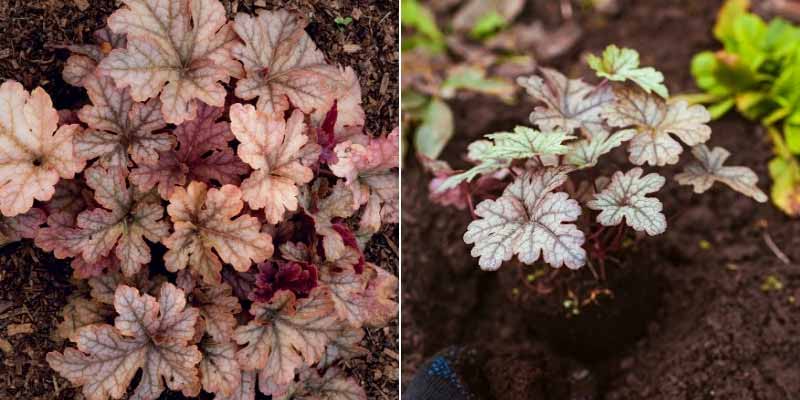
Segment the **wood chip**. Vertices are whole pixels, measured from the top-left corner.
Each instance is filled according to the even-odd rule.
[[[352,10],[351,15],[352,18],[357,21],[363,16],[363,12],[360,10],[361,9],[357,7]]]
[[[361,50],[361,46],[355,44],[349,43],[343,44],[343,48],[344,52],[350,54],[358,52]]]
[[[13,347],[9,341],[3,338],[0,338],[0,348],[4,353],[8,355],[12,353],[13,351]]]
[[[388,348],[383,349],[383,353],[387,355],[389,357],[395,360],[398,360],[398,354],[394,351]]]
[[[12,336],[20,334],[28,334],[33,332],[33,328],[31,323],[26,323],[22,324],[12,324],[7,327],[8,336]]]
[[[73,0],[74,3],[80,11],[86,11],[90,6],[89,1],[87,0]]]

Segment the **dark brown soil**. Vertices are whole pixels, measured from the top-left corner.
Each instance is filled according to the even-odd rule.
[[[533,390],[510,398],[563,399],[783,399],[800,397],[800,305],[796,302],[800,291],[800,224],[786,217],[769,204],[757,204],[720,187],[700,197],[672,183],[660,195],[671,225],[666,234],[644,240],[625,257],[618,293],[633,292],[628,303],[601,298],[598,305],[586,307],[575,317],[562,304],[564,293],[550,293],[552,300],[536,300],[516,267],[507,264],[497,273],[481,272],[461,238],[470,220],[468,213],[432,205],[427,199],[427,177],[410,157],[403,174],[403,305],[402,316],[403,382],[407,382],[422,361],[445,346],[470,343],[494,354],[523,345],[538,346],[544,342],[557,355],[540,357],[572,359],[588,368],[591,380],[597,384],[594,395],[574,394],[567,396],[551,390]],[[581,58],[587,52],[599,53],[609,43],[638,49],[644,65],[653,65],[664,73],[672,94],[696,90],[689,72],[690,57],[699,50],[718,47],[710,33],[720,1],[671,0],[667,1],[626,1],[619,16],[578,15],[585,34],[575,49],[553,63],[573,75],[587,74]],[[459,167],[467,144],[482,134],[507,129],[526,121],[531,104],[510,107],[487,97],[454,102],[457,138],[445,149],[444,158]],[[733,152],[732,163],[750,166],[759,174],[762,188],[767,188],[770,146],[760,129],[732,114],[712,124],[714,134],[710,144],[724,146]],[[546,389],[561,386],[556,378],[543,383],[540,359],[519,363],[520,354],[512,351],[500,368],[483,368],[492,393],[508,393],[504,388],[535,383]],[[785,265],[767,243],[772,242],[792,261]],[[763,282],[778,279],[783,288],[769,291]],[[547,13],[546,1],[537,1],[531,8]],[[567,281],[580,281],[591,273],[586,269]],[[623,332],[630,336],[607,339],[614,332]]]
[[[59,319],[59,313],[72,289],[69,267],[33,247],[29,241],[0,248],[0,399],[75,399],[78,392],[51,370],[45,361],[45,354],[52,350],[61,350],[65,345],[55,339],[54,331]],[[309,19],[308,32],[332,62],[352,66],[357,72],[361,81],[368,131],[377,134],[388,132],[398,124],[398,1],[338,0],[294,0],[290,1],[222,0],[229,12],[252,11],[256,6],[281,7],[301,13]],[[20,81],[28,90],[40,85],[50,93],[57,108],[73,108],[87,101],[83,91],[65,84],[61,78],[61,70],[68,53],[53,46],[90,41],[92,34],[119,5],[117,0],[0,0],[0,81],[11,79]],[[383,329],[369,330],[362,344],[373,352],[368,357],[349,361],[346,366],[366,390],[370,399],[397,399],[399,353],[398,326],[396,322]],[[389,226],[368,245],[367,259],[398,274],[398,228]],[[29,323],[34,333],[9,335],[8,328]],[[353,16],[353,22],[347,26],[338,27],[334,18]],[[78,8],[80,3],[91,5],[83,11]],[[169,393],[163,398],[179,398]]]

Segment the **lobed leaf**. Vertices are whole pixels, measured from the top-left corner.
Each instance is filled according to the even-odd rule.
[[[62,74],[64,81],[73,86],[83,87],[85,78],[94,76],[98,63],[108,55],[113,49],[126,47],[127,41],[126,36],[117,34],[111,31],[107,26],[94,32],[94,44],[70,45],[65,47],[73,53],[66,61]]]
[[[235,343],[231,342],[225,342],[219,343],[207,340],[201,343],[200,348],[203,357],[198,366],[200,372],[203,389],[208,392],[215,393],[222,396],[232,396],[239,388],[242,383],[242,372],[235,358],[237,347]]]
[[[394,170],[399,164],[399,130],[395,129],[386,137],[369,138],[365,144],[360,144],[353,140],[344,141],[336,146],[335,151],[338,159],[336,163],[329,165],[334,175],[346,178],[346,182],[353,195],[353,210],[357,210],[362,205],[367,204],[364,217],[361,222],[362,230],[369,233],[376,232],[381,223],[396,223],[399,219],[399,190],[398,173]]]
[[[569,79],[558,71],[546,68],[540,68],[541,76],[522,77],[518,78],[518,84],[525,88],[529,95],[544,105],[536,107],[530,116],[530,121],[544,131],[563,131],[570,135],[575,129],[580,129],[581,134],[588,137],[607,130],[601,117],[601,112],[604,107],[614,101],[614,92],[608,87],[597,88],[578,79]]]
[[[667,102],[639,91],[624,89],[616,92],[616,101],[603,109],[602,115],[611,126],[633,131],[635,135],[629,144],[630,161],[636,165],[646,164],[660,166],[677,163],[683,150],[679,142],[673,139],[670,134],[677,136],[681,141],[690,146],[703,143],[710,138],[711,130],[707,123],[711,119],[708,111],[701,105],[688,105],[686,101]]]
[[[365,391],[353,378],[348,378],[343,371],[337,368],[329,368],[322,377],[315,369],[305,369],[300,372],[300,377],[298,382],[294,382],[286,389],[285,393],[277,394],[272,396],[277,400],[366,400],[367,398]]]
[[[475,244],[471,252],[474,257],[479,257],[479,264],[483,270],[497,270],[501,263],[510,259],[515,253],[524,264],[532,264],[541,257],[550,265],[557,268],[564,265],[572,269],[578,269],[586,263],[586,253],[582,246],[584,242],[584,235],[575,225],[566,223],[576,220],[582,211],[579,204],[565,193],[552,192],[567,180],[566,168],[547,168],[528,173],[518,178],[504,190],[503,195],[495,200],[486,200],[478,204],[475,213],[480,218],[470,223],[464,237],[465,244]]]
[[[241,77],[241,67],[232,57],[232,49],[238,42],[231,23],[227,23],[224,6],[217,0],[122,0],[126,7],[121,8],[109,17],[108,25],[115,33],[128,35],[127,48],[113,50],[99,65],[98,69],[102,74],[113,77],[119,87],[129,87],[134,100],[141,102],[160,95],[161,107],[166,122],[176,124],[195,119],[197,110],[197,100],[219,108],[225,104],[226,91],[220,82],[227,83],[231,77]]]
[[[283,10],[273,11],[259,10],[256,16],[239,13],[235,19],[234,28],[243,42],[234,46],[233,51],[236,58],[244,64],[245,77],[238,82],[235,91],[237,97],[247,100],[258,98],[257,107],[259,111],[271,114],[279,114],[289,109],[290,104],[307,114],[317,110],[327,111],[331,106],[336,95],[340,93],[344,80],[351,76],[326,63],[323,55],[305,31],[306,21]]]
[[[611,181],[600,193],[596,194],[594,199],[587,203],[588,208],[601,211],[596,220],[604,226],[612,226],[620,224],[624,218],[628,225],[638,231],[644,231],[651,236],[663,233],[667,228],[666,220],[661,211],[663,207],[660,201],[656,198],[645,197],[651,193],[657,192],[665,183],[665,178],[653,172],[642,177],[643,169],[635,168],[625,173],[618,171],[612,176]]]
[[[90,128],[75,137],[75,152],[77,156],[87,160],[99,157],[99,165],[107,168],[114,167],[129,168],[134,161],[138,164],[153,164],[158,158],[158,152],[168,150],[174,145],[175,137],[165,133],[153,133],[167,126],[161,115],[159,100],[152,99],[146,103],[134,103],[127,89],[118,89],[110,78],[93,75],[91,79],[86,79],[83,84],[93,105],[84,106],[77,115]]]
[[[33,205],[34,200],[47,201],[54,195],[56,185],[60,178],[70,179],[83,169],[85,162],[76,157],[73,148],[73,138],[80,130],[79,125],[65,125],[58,127],[58,115],[48,94],[42,88],[36,88],[29,94],[18,82],[6,81],[0,87],[0,212],[9,218],[27,212]]]
[[[228,123],[217,121],[222,117],[224,109],[201,104],[198,108],[196,119],[181,124],[173,132],[178,142],[178,149],[167,149],[158,153],[157,162],[140,165],[131,172],[130,181],[144,192],[156,187],[162,198],[167,199],[172,195],[176,186],[183,186],[189,181],[199,181],[210,185],[214,183],[239,185],[241,176],[250,170],[233,152],[228,143],[234,139]]]
[[[259,380],[263,393],[270,394],[262,388],[272,385],[285,385],[295,377],[295,370],[316,363],[321,358],[327,344],[335,333],[337,320],[333,312],[334,307],[328,291],[321,287],[312,291],[308,298],[296,300],[294,294],[288,291],[279,291],[269,303],[254,303],[249,312],[255,317],[251,322],[236,329],[234,338],[238,344],[246,346],[236,354],[239,364],[243,370],[259,370]]]
[[[351,67],[347,67],[342,70],[341,82],[338,86],[338,90],[333,97],[336,103],[337,111],[336,121],[333,127],[333,132],[335,132],[340,136],[349,131],[357,130],[364,127],[365,123],[365,112],[362,107],[362,92],[360,83],[356,72]],[[325,105],[315,111],[312,117],[318,122],[324,121],[328,111],[332,106]]]
[[[61,313],[63,320],[57,327],[56,335],[60,338],[65,339],[73,339],[80,329],[87,326],[104,322],[109,317],[113,314],[111,307],[105,304],[81,297],[71,297]]]
[[[562,142],[576,138],[560,131],[550,132],[540,132],[527,127],[517,126],[513,132],[502,132],[486,135],[487,138],[493,141],[492,146],[483,151],[477,161],[481,161],[499,159],[522,159],[531,158],[541,155],[556,155],[565,154],[569,149]]]
[[[243,371],[241,377],[241,383],[230,396],[219,395],[215,396],[215,400],[255,400],[257,379],[256,381],[256,373],[253,371]]]
[[[92,167],[85,172],[86,184],[95,191],[95,199],[101,207],[82,212],[77,216],[76,228],[66,233],[69,239],[65,244],[76,243],[76,248],[87,263],[94,263],[110,253],[113,248],[122,271],[127,276],[131,276],[139,272],[142,266],[150,262],[150,250],[144,239],[154,242],[159,242],[169,234],[169,225],[163,218],[163,208],[159,201],[151,196],[143,195],[127,187],[123,170],[119,168],[104,169],[99,167]]]
[[[340,360],[345,361],[355,358],[361,357],[371,353],[366,347],[359,346],[364,337],[365,331],[361,328],[353,328],[344,324],[328,345],[326,349],[325,353],[318,363],[317,367],[321,369],[328,368]]]
[[[24,238],[31,239],[35,238],[41,225],[45,223],[46,217],[45,212],[37,208],[32,208],[25,213],[12,217],[7,217],[0,215],[0,247],[4,246],[8,244],[22,240]]]
[[[351,217],[354,213],[353,204],[353,193],[343,181],[338,181],[326,197],[321,199],[315,204],[302,204],[307,214],[313,220],[315,233],[322,237],[322,246],[326,259],[332,261],[341,258],[345,253],[347,246],[341,229],[337,229],[337,224],[334,220]]]
[[[130,399],[156,400],[167,386],[172,390],[181,390],[185,396],[198,395],[200,388],[200,380],[196,366],[202,357],[196,346],[187,344],[194,334],[194,326],[198,316],[197,309],[186,308],[185,296],[181,290],[166,282],[160,289],[158,300],[146,294],[140,295],[138,290],[124,285],[116,288],[114,306],[118,314],[114,326],[103,324],[90,325],[80,329],[74,336],[77,348],[68,348],[63,353],[55,352],[48,353],[47,360],[50,366],[75,385],[83,386],[83,395],[89,400],[121,399],[137,371],[142,370],[140,381]]]
[[[662,73],[651,67],[639,68],[639,55],[637,51],[627,48],[620,48],[612,44],[605,49],[602,55],[602,59],[592,54],[589,55],[587,59],[588,64],[596,73],[599,77],[614,81],[621,81],[631,80],[648,93],[654,92],[666,100],[669,97],[668,90],[663,84],[664,77]]]
[[[676,175],[675,179],[682,185],[692,185],[695,193],[702,193],[709,189],[714,183],[718,181],[727,185],[736,191],[751,197],[759,202],[766,202],[769,197],[757,187],[758,177],[750,168],[739,166],[723,166],[724,163],[731,154],[723,147],[716,147],[712,150],[702,143],[691,150],[696,160],[686,165],[684,171]]]
[[[252,262],[262,262],[271,256],[273,252],[272,238],[269,234],[261,232],[261,223],[254,217],[247,215],[237,216],[243,208],[242,193],[237,187],[230,185],[209,189],[206,184],[199,182],[191,182],[187,188],[177,187],[170,198],[170,203],[167,209],[174,226],[174,233],[163,241],[168,250],[165,256],[165,264],[168,270],[174,272],[189,266],[203,277],[204,281],[210,284],[220,283],[222,265],[220,259],[232,265],[237,271],[248,271]]]
[[[539,157],[559,155],[567,153],[570,148],[562,142],[576,138],[561,131],[547,132],[540,132],[527,127],[517,126],[513,132],[503,132],[486,135],[490,140],[480,140],[470,144],[468,157],[479,164],[464,172],[452,175],[443,181],[437,188],[438,194],[454,188],[463,182],[469,182],[477,176],[494,172],[508,166],[510,161],[516,159],[527,159]]]
[[[600,132],[588,139],[583,139],[570,144],[570,148],[566,155],[565,160],[567,164],[573,165],[579,168],[583,168],[595,166],[601,156],[608,153],[615,148],[620,146],[624,142],[630,140],[635,136],[635,132],[631,130],[622,130],[609,135],[609,132]]]
[[[230,340],[237,325],[237,321],[235,317],[242,309],[237,298],[232,295],[232,288],[226,283],[222,283],[218,285],[200,285],[192,291],[193,297],[193,304],[197,307],[204,322],[205,328],[205,332],[218,343],[223,343]]]
[[[270,224],[276,224],[282,220],[285,211],[295,211],[297,207],[297,197],[299,193],[297,186],[310,182],[313,178],[313,171],[300,162],[300,150],[307,143],[308,137],[304,134],[305,126],[302,113],[296,109],[286,122],[282,116],[268,114],[258,111],[251,105],[233,104],[230,111],[232,132],[241,143],[237,151],[240,158],[255,170],[241,185],[243,198],[252,209],[263,209]]]
[[[364,307],[364,293],[369,282],[370,274],[363,273],[359,274],[352,269],[347,269],[340,271],[336,271],[330,268],[325,268],[320,273],[320,280],[330,291],[334,307],[339,318],[347,322],[351,327],[358,327],[362,326],[364,321],[368,319],[367,313],[370,311]]]

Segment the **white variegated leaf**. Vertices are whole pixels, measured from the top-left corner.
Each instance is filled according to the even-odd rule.
[[[643,169],[635,168],[625,173],[618,171],[613,175],[610,183],[587,204],[590,209],[601,211],[597,218],[598,222],[605,226],[614,226],[620,224],[624,218],[627,224],[638,231],[644,231],[651,236],[663,233],[666,229],[666,219],[662,212],[662,203],[656,198],[647,197],[648,194],[658,191],[665,184],[665,178],[653,172],[642,177]]]
[[[479,258],[479,264],[483,270],[497,270],[502,262],[508,260],[516,253],[521,263],[532,264],[540,258],[554,267],[566,266],[573,269],[579,268],[585,264],[586,254],[582,246],[584,242],[584,234],[573,224],[568,223],[576,220],[582,211],[579,204],[565,193],[553,191],[566,181],[567,177],[565,168],[550,168],[527,173],[519,178],[506,188],[502,196],[495,200],[486,200],[477,205],[476,214],[480,218],[472,222],[464,236],[464,241],[468,244],[474,244],[471,254]]]
[[[703,143],[710,138],[711,130],[706,123],[710,121],[710,113],[701,105],[689,105],[684,101],[669,103],[657,97],[635,90],[623,89],[616,92],[616,101],[605,106],[602,115],[612,127],[628,127],[636,134],[629,144],[630,161],[636,165],[646,164],[660,166],[677,163],[683,150],[679,142],[672,138],[670,134],[677,136],[684,143],[691,146]]]
[[[598,132],[607,131],[600,114],[603,107],[613,102],[614,98],[614,93],[609,87],[597,88],[578,79],[569,79],[558,71],[546,68],[540,68],[540,76],[520,77],[517,82],[526,89],[529,95],[545,105],[536,107],[530,116],[530,121],[544,131],[562,130],[571,133],[576,129],[580,129],[585,136],[590,137]]]
[[[757,187],[758,177],[750,168],[739,166],[723,166],[724,163],[731,154],[723,147],[715,147],[712,151],[705,145],[698,145],[691,150],[696,160],[688,164],[682,173],[676,175],[675,179],[682,185],[692,185],[695,193],[702,193],[709,189],[715,181],[722,182],[735,190],[760,202],[766,202],[768,198],[766,194]]]

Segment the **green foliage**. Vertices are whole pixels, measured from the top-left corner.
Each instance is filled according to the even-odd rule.
[[[340,16],[335,18],[334,22],[340,27],[345,27],[349,25],[353,22],[353,18],[349,16],[345,17]]]
[[[414,34],[408,37],[404,37],[402,45],[404,51],[416,47],[425,47],[434,51],[443,51],[445,48],[445,39],[437,24],[434,16],[430,9],[416,0],[401,0],[401,23],[404,27],[415,30]]]
[[[441,95],[445,98],[452,98],[457,90],[468,90],[493,96],[510,101],[516,88],[511,83],[503,79],[495,78],[487,78],[485,70],[478,67],[466,66],[460,66],[452,69],[448,74],[447,78],[441,87]]]
[[[723,49],[715,52],[705,51],[698,54],[692,59],[691,70],[698,85],[705,93],[687,97],[691,101],[709,104],[709,111],[713,118],[719,118],[734,107],[744,117],[761,123],[768,127],[778,127],[783,134],[772,135],[775,144],[777,158],[770,162],[770,170],[774,183],[772,194],[773,202],[789,215],[798,215],[799,210],[793,197],[800,187],[800,174],[797,170],[796,158],[800,153],[800,27],[780,18],[766,22],[758,16],[748,11],[749,0],[728,0],[721,9],[713,31],[715,36],[723,45]]]
[[[604,51],[601,58],[594,55],[589,55],[587,61],[590,67],[594,70],[599,77],[614,81],[623,81],[630,80],[634,82],[648,93],[654,92],[663,98],[668,98],[669,94],[667,88],[663,84],[664,77],[662,73],[651,67],[639,68],[639,54],[634,50],[626,48],[621,49],[614,45],[610,45]]]
[[[507,26],[508,21],[500,14],[495,10],[493,10],[480,17],[470,32],[470,36],[476,39],[484,39],[492,36]]]
[[[420,125],[417,128],[414,141],[416,151],[421,154],[431,159],[436,159],[452,136],[454,127],[453,116],[452,112],[448,105],[440,99],[436,98],[432,98],[426,105],[422,111],[422,117]]]

